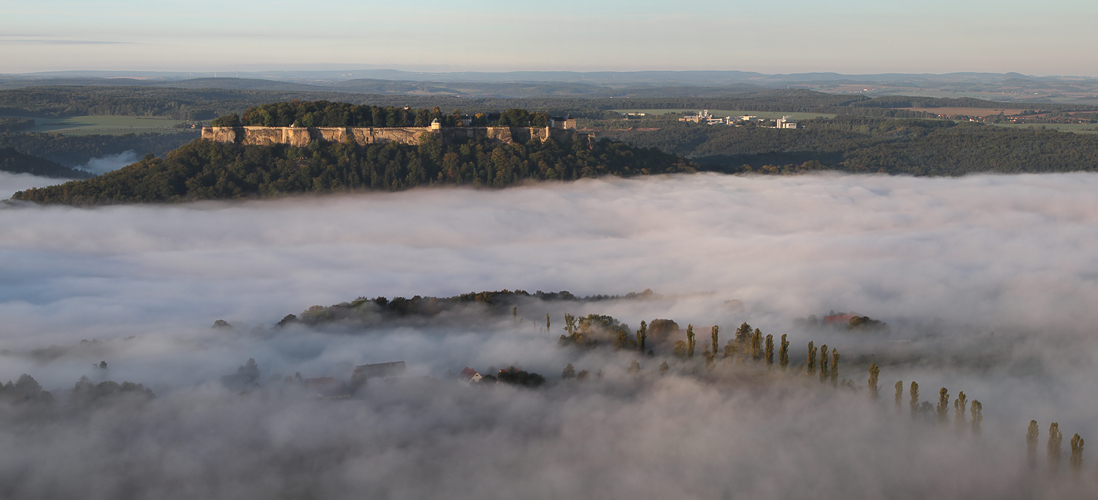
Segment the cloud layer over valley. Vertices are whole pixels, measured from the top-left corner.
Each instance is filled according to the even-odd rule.
[[[1096,435],[1093,378],[1098,295],[1098,176],[1087,174],[945,178],[824,175],[774,178],[701,175],[534,185],[499,191],[446,189],[233,203],[75,208],[10,204],[0,208],[0,360],[0,381],[31,374],[65,406],[66,395],[78,378],[141,382],[158,394],[151,402],[101,408],[81,414],[1,405],[0,495],[160,498],[308,496],[325,497],[632,497],[952,496],[1039,497],[1073,489],[1065,474],[1053,484],[1024,472],[1024,426],[1033,417],[1042,424],[1042,457],[1048,423],[1058,420],[1066,434]],[[857,394],[791,374],[728,365],[700,378],[689,364],[675,364],[667,377],[655,373],[660,357],[642,360],[643,378],[625,374],[632,353],[556,347],[564,314],[609,314],[632,327],[659,317],[699,326],[699,354],[714,323],[726,340],[744,320],[767,334],[789,334],[794,367],[803,363],[807,340],[841,349],[845,377],[863,387]],[[319,329],[272,326],[287,314],[364,297],[446,296],[504,288],[594,295],[655,290],[661,299],[520,304],[517,317],[477,318],[475,311],[452,321]],[[892,409],[892,383],[917,380],[932,404],[941,385],[983,401],[986,418],[980,440],[916,422]],[[399,384],[372,385],[348,401],[313,401],[279,385],[287,375],[348,377],[355,364],[407,360],[410,377]],[[553,383],[542,389],[465,387],[447,375],[468,365],[484,372],[513,364],[543,374]],[[809,329],[795,319],[849,311],[889,322],[890,332],[872,335]],[[265,388],[239,397],[217,381],[250,358],[258,362]],[[586,384],[559,384],[561,370],[567,363],[605,375]],[[882,400],[872,404],[864,389],[869,361],[882,365]],[[208,328],[216,318],[233,323],[231,332]],[[1092,481],[1094,461],[1086,462],[1083,474]],[[104,359],[110,370],[91,368]]]

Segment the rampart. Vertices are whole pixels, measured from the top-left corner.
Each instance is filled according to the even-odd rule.
[[[335,127],[276,127],[245,126],[241,127],[203,127],[201,137],[213,141],[246,145],[264,145],[285,144],[302,147],[314,140],[337,142],[351,141],[358,145],[379,144],[394,142],[418,146],[424,133],[439,135],[446,144],[458,139],[488,139],[505,143],[554,140],[559,141],[573,140],[577,136],[587,136],[574,130],[548,127],[458,127],[436,128],[429,127],[381,128]]]

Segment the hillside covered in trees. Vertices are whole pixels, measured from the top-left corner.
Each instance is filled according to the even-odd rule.
[[[640,147],[652,147],[699,162],[700,169],[729,173],[754,172],[762,173],[801,172],[808,170],[837,170],[855,173],[883,172],[891,174],[952,176],[984,172],[1007,173],[1038,173],[1098,170],[1098,134],[1082,134],[1036,129],[1014,129],[981,124],[943,120],[897,119],[839,116],[832,119],[816,119],[799,122],[803,129],[787,130],[758,127],[739,127],[675,124],[654,131],[634,130],[615,131],[607,135]]]
[[[398,191],[421,186],[458,185],[499,188],[517,185],[529,180],[570,180],[607,175],[628,176],[694,171],[694,166],[679,157],[648,148],[637,148],[620,142],[579,140],[561,143],[550,141],[505,144],[488,140],[473,140],[445,145],[438,137],[430,134],[417,146],[392,143],[362,146],[316,141],[303,148],[285,145],[265,146],[241,146],[197,139],[160,159],[148,154],[142,161],[96,178],[18,192],[12,199],[49,203],[84,205],[271,197],[294,193],[322,193],[353,190],[375,190]]]
[[[10,147],[0,147],[0,171],[4,172],[29,174],[46,177],[78,179],[83,179],[93,176],[89,173],[81,170],[72,169],[46,159],[23,154]]]

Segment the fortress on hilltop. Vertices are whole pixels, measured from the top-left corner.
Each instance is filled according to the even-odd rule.
[[[425,133],[439,135],[445,144],[462,139],[488,139],[507,144],[516,142],[523,143],[535,140],[542,142],[550,141],[594,140],[592,135],[575,131],[575,119],[553,118],[548,127],[511,127],[507,126],[485,127],[462,126],[458,127],[443,127],[436,121],[427,127],[276,127],[250,126],[226,127],[202,127],[201,138],[213,141],[246,145],[265,145],[283,144],[304,147],[311,141],[320,140],[333,142],[352,142],[358,145],[383,144],[393,142],[411,145],[418,145]]]

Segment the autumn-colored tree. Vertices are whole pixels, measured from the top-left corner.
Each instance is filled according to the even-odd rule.
[[[806,374],[811,376],[815,373],[816,359],[816,349],[813,342],[809,340],[807,351],[807,355]]]
[[[870,397],[875,400],[879,398],[879,389],[878,385],[880,369],[875,363],[871,363],[869,371],[870,375],[868,383],[868,386]]]
[[[910,387],[910,405],[911,413],[913,418],[917,416],[919,407],[919,387],[917,383],[913,381]]]
[[[562,379],[571,379],[576,377],[576,372],[574,366],[571,364],[567,364],[562,373]]]
[[[719,340],[719,326],[714,325],[711,330],[711,337],[712,355],[716,356],[716,348],[720,345]]]
[[[1062,435],[1059,429],[1058,423],[1052,423],[1050,427],[1048,443],[1047,444],[1047,460],[1049,465],[1050,471],[1054,473],[1058,471],[1059,465],[1061,458]]]
[[[575,333],[576,319],[573,315],[569,314],[565,314],[565,324],[564,328],[570,337]]]
[[[830,379],[833,386],[837,385],[838,381],[839,362],[840,356],[835,348],[832,352],[832,361],[830,369]]]
[[[724,348],[724,357],[727,358],[732,357],[736,355],[738,349],[738,345],[734,339],[727,342]]]
[[[685,358],[687,355],[687,346],[686,342],[679,340],[678,342],[677,340],[673,349],[673,355],[680,358]]]
[[[895,406],[898,413],[902,407],[903,385],[903,381],[897,381],[895,385]]]
[[[784,372],[787,368],[789,363],[789,354],[788,350],[789,346],[789,342],[787,339],[787,335],[783,334],[780,341],[779,356],[779,365]]]
[[[942,387],[940,390],[937,408],[937,414],[939,422],[943,424],[948,421],[949,394],[946,388]]]
[[[696,342],[695,340],[695,336],[693,331],[692,324],[688,324],[687,333],[686,331],[687,339],[687,358],[692,359],[695,349]]]
[[[819,373],[820,381],[823,382],[826,380],[829,374],[829,365],[828,356],[829,352],[826,343],[820,347],[820,371]]]
[[[669,366],[665,360],[664,362],[663,362],[659,365],[658,370],[659,374],[661,375],[665,375],[669,370]]]
[[[1027,446],[1027,456],[1029,467],[1032,469],[1036,469],[1037,465],[1037,450],[1039,439],[1039,428],[1036,420],[1031,420],[1027,430],[1026,440]]]
[[[1077,432],[1070,441],[1071,448],[1070,465],[1073,473],[1077,475],[1081,471],[1082,463],[1082,456],[1084,441]]]
[[[983,417],[982,414],[982,404],[978,400],[974,400],[971,404],[970,411],[972,419],[971,426],[972,426],[972,430],[975,435],[979,435]]]
[[[774,339],[772,334],[768,334],[765,338],[765,354],[764,358],[767,365],[769,367],[773,365],[774,357]]]
[[[759,360],[762,356],[762,334],[760,329],[756,328],[754,332],[751,337],[751,349],[752,359]]]
[[[647,326],[646,322],[642,320],[640,325],[640,329],[636,333],[637,343],[639,347],[639,351],[644,355],[645,349],[645,344],[647,336]]]
[[[954,402],[955,413],[954,416],[954,423],[958,432],[961,432],[964,428],[966,423],[965,420],[965,413],[967,409],[967,398],[963,391],[960,391]]]
[[[577,381],[585,381],[589,376],[589,372],[586,370],[581,370],[577,375],[576,377]]]
[[[708,343],[703,353],[706,368],[709,369],[713,368],[713,365],[715,360],[715,356],[713,353],[715,349],[710,348],[712,347]]]
[[[627,373],[631,374],[635,374],[640,372],[641,368],[639,361],[635,360],[633,360],[629,367],[627,371]]]

